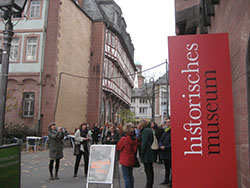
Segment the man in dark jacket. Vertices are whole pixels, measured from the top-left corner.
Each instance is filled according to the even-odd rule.
[[[166,125],[164,123],[162,124],[158,127],[155,129],[155,135],[159,144],[160,140],[160,139],[164,131]],[[163,162],[161,158],[160,157],[160,149],[161,151],[160,147],[157,151],[157,156],[158,164],[162,164]]]
[[[168,188],[169,187],[172,187],[171,169],[171,121],[169,117],[166,121],[167,127],[166,127],[164,132],[161,137],[159,144],[161,150],[160,155],[161,159],[165,160],[164,161],[165,171],[165,180],[160,184],[166,184]]]

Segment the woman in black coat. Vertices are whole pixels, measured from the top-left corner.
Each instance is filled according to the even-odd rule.
[[[163,158],[165,169],[165,180],[160,184],[165,184],[169,187],[172,187],[172,183],[171,172],[171,137],[171,121],[169,117],[166,121],[167,127],[168,128],[165,128],[164,132],[161,137],[160,140],[159,145],[161,150],[160,151],[160,156],[162,160]]]
[[[60,159],[63,158],[63,143],[62,139],[64,138],[64,133],[63,128],[58,128],[58,130],[57,131],[56,125],[53,121],[49,126],[49,131],[48,135],[49,139],[49,153],[50,161],[49,165],[50,179],[53,180],[54,178],[53,173],[53,169],[54,161],[56,161],[55,172],[55,179],[59,179],[58,174],[60,162]]]

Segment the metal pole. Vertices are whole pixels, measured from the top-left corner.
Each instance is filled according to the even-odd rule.
[[[153,85],[152,90],[152,106],[151,107],[152,111],[151,109],[152,113],[152,115],[151,118],[152,116],[152,121],[155,122],[155,83],[154,78],[151,78],[150,81]]]
[[[154,79],[152,83],[153,83],[153,89],[152,102],[152,121],[155,122],[155,84]]]
[[[9,64],[9,60],[10,50],[13,33],[13,25],[11,19],[12,12],[10,8],[9,10],[9,17],[7,23],[5,24],[4,37],[4,45],[2,59],[2,64],[0,78],[0,145],[3,145],[3,136],[5,117],[6,100],[7,86],[8,76]]]
[[[168,63],[166,59],[166,107],[167,119],[169,116],[169,88],[168,90],[169,86],[169,76]]]

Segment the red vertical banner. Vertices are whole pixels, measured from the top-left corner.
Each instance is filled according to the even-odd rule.
[[[206,35],[193,35],[169,37],[169,68],[170,90],[171,117],[172,151],[172,166],[173,188],[237,188],[237,175],[233,111],[232,88],[228,35],[226,34],[210,34]]]

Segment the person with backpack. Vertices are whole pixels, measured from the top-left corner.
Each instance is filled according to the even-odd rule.
[[[156,156],[155,153],[151,148],[151,146],[153,142],[153,132],[150,126],[146,120],[143,120],[139,123],[142,125],[141,136],[141,140],[140,157],[141,161],[144,165],[144,169],[146,176],[147,181],[146,184],[146,188],[153,188],[154,179],[154,175],[153,164],[156,160]]]

